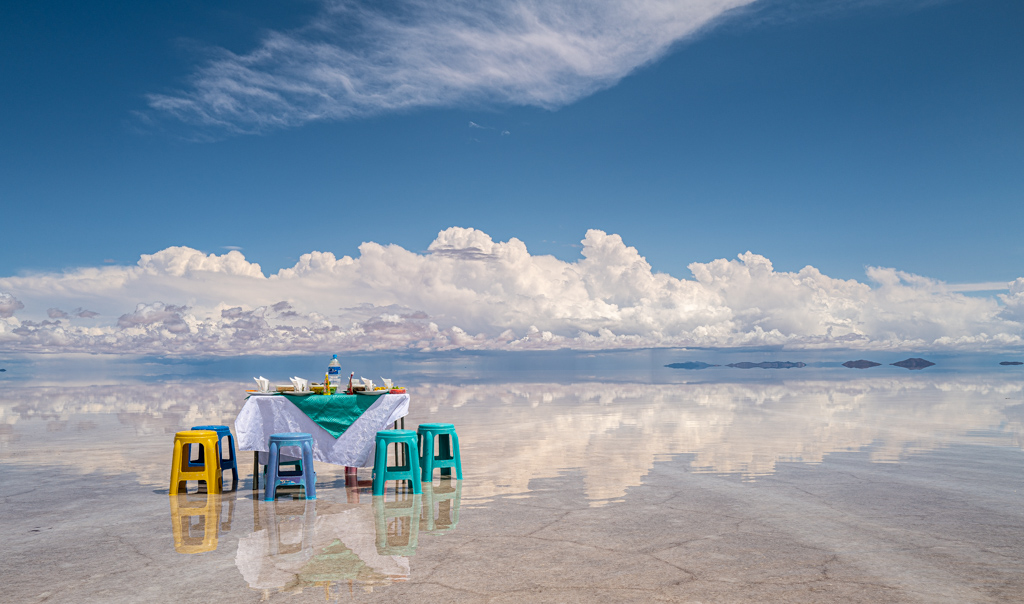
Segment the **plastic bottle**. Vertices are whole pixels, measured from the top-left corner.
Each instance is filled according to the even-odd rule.
[[[334,386],[340,385],[341,381],[341,365],[336,354],[335,354],[329,364],[327,371],[327,379],[329,379],[330,384]]]

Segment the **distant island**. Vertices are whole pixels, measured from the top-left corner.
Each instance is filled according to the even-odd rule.
[[[6,372],[6,369],[4,368],[0,368],[0,372]]]
[[[1001,364],[999,365],[1007,366],[1011,366],[1024,365],[1024,362],[1018,361],[1004,361],[999,363]]]
[[[843,363],[843,367],[851,368],[864,369],[879,366],[882,364],[875,362],[861,359],[863,360],[849,361]]]
[[[921,358],[909,358],[902,361],[890,364],[892,365],[905,368],[911,370],[919,370],[936,364]]]
[[[784,362],[777,361],[773,362],[764,362],[758,363],[744,362],[728,364],[727,366],[735,368],[746,369],[756,368],[771,369],[803,368],[807,365],[802,362]]]
[[[713,367],[719,367],[716,365],[696,361],[694,362],[688,362],[672,363],[664,366],[664,367],[691,370],[698,370]]]

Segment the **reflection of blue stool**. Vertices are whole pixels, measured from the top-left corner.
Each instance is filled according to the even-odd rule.
[[[414,454],[417,444],[416,433],[410,430],[385,430],[376,433],[376,450],[372,481],[372,492],[374,496],[384,495],[384,483],[389,480],[407,480],[411,482],[414,494],[421,494],[420,480],[421,476],[418,456]],[[396,466],[387,466],[387,449],[389,444],[395,444]],[[404,457],[399,449],[399,445],[405,445]]]
[[[281,433],[272,435],[269,440],[269,447],[268,472],[264,495],[264,500],[269,501],[276,499],[277,486],[286,483],[304,486],[306,500],[316,499],[315,482],[316,481],[312,455],[313,438],[309,433]],[[298,446],[301,450],[302,463],[299,471],[280,473],[280,448],[286,446]]]
[[[234,440],[229,428],[222,425],[205,425],[203,426],[194,426],[190,430],[205,430],[216,431],[218,438],[218,442],[217,453],[221,460],[220,464],[222,471],[230,469],[232,473],[232,485],[231,490],[236,490],[238,482],[238,473]],[[203,450],[201,447],[199,451],[198,459],[194,461],[188,461],[190,466],[196,465],[200,466],[204,465]],[[229,457],[225,458],[223,454],[223,440],[226,436],[228,440],[229,452]]]
[[[421,445],[421,454],[422,482],[432,482],[434,469],[439,467],[442,476],[451,476],[451,468],[455,467],[457,480],[462,480],[462,469],[458,437],[453,424],[441,423],[419,424],[418,433]],[[435,454],[435,440],[439,441],[436,456]]]

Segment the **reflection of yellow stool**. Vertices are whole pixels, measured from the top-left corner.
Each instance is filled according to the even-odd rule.
[[[178,494],[179,490],[186,491],[185,482],[189,480],[205,481],[208,493],[218,494],[222,492],[222,478],[218,448],[219,437],[215,431],[205,430],[191,430],[176,433],[172,458],[172,468],[169,494],[173,496]],[[190,453],[192,445],[203,447],[203,454],[198,458],[205,460],[202,465],[193,465],[195,461],[190,464]]]
[[[220,496],[213,494],[182,494],[170,497],[173,536],[176,551],[183,554],[195,554],[216,550],[218,542],[219,514],[221,503]],[[202,528],[201,537],[198,531]]]

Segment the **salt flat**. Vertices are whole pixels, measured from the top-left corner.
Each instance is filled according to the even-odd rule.
[[[757,379],[656,382],[640,379],[502,380],[500,375],[473,381],[422,378],[409,385],[413,403],[407,426],[426,421],[450,421],[458,426],[466,474],[462,483],[436,480],[423,496],[392,492],[375,506],[361,470],[362,486],[346,486],[342,469],[318,463],[318,501],[263,502],[251,488],[251,456],[240,453],[243,481],[236,494],[167,496],[172,433],[199,424],[231,424],[244,399],[240,381],[167,379],[64,388],[7,382],[0,399],[0,530],[4,601],[98,602],[181,601],[396,601],[420,598],[473,602],[770,601],[805,602],[1004,602],[1024,600],[1024,381],[1014,374],[834,373],[807,371]]]

